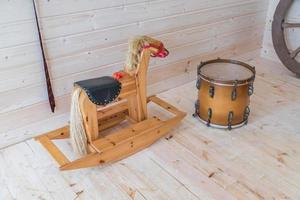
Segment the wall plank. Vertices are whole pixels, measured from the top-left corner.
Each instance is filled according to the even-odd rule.
[[[162,19],[147,21],[114,28],[109,30],[93,31],[87,34],[81,34],[47,41],[48,55],[50,59],[65,56],[69,56],[76,53],[102,47],[108,47],[121,42],[127,41],[128,38],[136,34],[143,34],[154,35],[166,32],[181,30],[193,26],[205,25],[226,19],[237,17],[243,15],[254,13],[264,10],[263,5],[268,1],[262,0],[244,4],[232,6],[226,9],[222,8],[197,12],[191,12],[169,17]]]
[[[11,1],[1,1],[0,12],[0,24],[6,24],[21,21],[28,21],[33,19],[33,11],[32,0],[15,0]]]
[[[58,16],[62,15],[66,15],[93,10],[99,10],[99,9],[103,10],[108,9],[112,7],[116,7],[130,5],[134,5],[140,3],[148,2],[150,5],[153,1],[154,2],[158,0],[101,0],[101,3],[99,3],[99,0],[88,0],[88,2],[85,0],[63,0],[65,1],[57,0],[53,0],[49,1],[47,0],[43,0],[39,2],[39,6],[41,11],[41,16],[44,17]]]
[[[103,10],[94,10],[72,15],[47,18],[42,21],[44,28],[46,40],[70,35],[112,28],[112,27],[123,26],[133,24],[139,25],[139,23],[146,21],[156,21],[162,18],[165,24],[164,18],[173,18],[179,15],[192,12],[201,12],[203,11],[225,9],[234,5],[253,2],[253,0],[249,1],[241,0],[216,0],[208,3],[208,0],[200,0],[196,1],[192,0],[158,0],[160,1],[155,1],[149,5],[149,2],[145,2],[137,4],[110,8]]]
[[[264,19],[264,12],[253,14],[222,21],[204,26],[199,26],[165,34],[154,36],[165,42],[165,43],[168,48],[173,48],[192,43],[199,38],[214,38],[226,33],[236,32],[241,29],[250,28],[256,29],[258,25],[264,25],[260,22]],[[127,49],[127,43],[122,44],[106,48],[97,49],[89,52],[89,53],[84,52],[80,54],[76,54],[75,56],[65,57],[48,61],[51,68],[52,79],[54,80],[69,76],[69,75],[97,68],[100,66],[106,66],[115,63],[122,63],[124,59]],[[13,68],[12,66],[10,70],[6,70],[0,73],[5,78],[0,81],[0,92],[6,91],[36,84],[43,84],[43,70],[40,66],[40,62],[32,65],[24,66],[20,69]],[[152,65],[160,64],[164,60],[153,60]],[[21,73],[13,73],[13,71],[18,71]],[[1,84],[1,82],[5,83],[7,84]]]

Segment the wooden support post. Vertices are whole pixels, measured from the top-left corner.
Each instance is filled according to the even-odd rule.
[[[140,120],[144,120],[147,119],[147,75],[150,58],[150,50],[144,50],[142,54],[142,58],[141,62],[138,67],[136,76],[137,90],[137,98],[139,98],[140,106]]]
[[[85,92],[81,92],[79,101],[80,105],[80,108],[82,112],[84,123],[88,141],[90,143],[95,140],[99,137],[98,120],[97,112],[97,108],[96,104],[92,103],[89,99]]]
[[[128,97],[129,117],[138,122],[142,121],[146,119],[147,119],[147,89],[146,91],[147,85],[147,74],[150,57],[150,53],[151,53],[149,49],[145,49],[142,53],[140,65],[139,63],[137,70],[135,74],[136,90],[136,95],[135,95]]]

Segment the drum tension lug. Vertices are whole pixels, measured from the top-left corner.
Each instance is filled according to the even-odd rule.
[[[209,89],[209,95],[212,99],[213,98],[215,93],[215,89],[214,86],[210,86]]]
[[[232,130],[232,123],[234,114],[233,111],[230,111],[228,115],[228,130]]]
[[[207,126],[210,127],[212,115],[212,110],[210,107],[208,110],[208,115]]]
[[[234,83],[233,92],[232,90],[231,99],[233,101],[235,101],[237,97],[237,91],[238,81],[237,79]]]
[[[195,114],[194,112],[193,117],[197,117],[199,113],[199,111],[200,101],[198,100],[196,100],[195,103],[194,107],[195,105]]]
[[[250,114],[250,109],[248,105],[245,109],[244,113],[244,117],[245,125],[248,124],[248,118]]]
[[[253,82],[249,84],[248,87],[248,95],[250,96],[254,93],[254,89]]]
[[[199,90],[200,90],[201,84],[201,78],[198,76],[196,84],[196,88]]]

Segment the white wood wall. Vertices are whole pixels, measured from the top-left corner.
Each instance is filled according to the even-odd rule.
[[[270,0],[269,5],[267,16],[267,20],[263,43],[262,56],[269,59],[280,62],[278,56],[277,56],[273,46],[272,39],[272,35],[271,30],[274,13],[279,1],[280,0]],[[300,46],[300,28],[291,28],[286,31],[286,35],[288,47],[295,50],[296,49]],[[294,2],[288,14],[287,19],[288,22],[295,22],[299,23],[300,21],[300,0],[294,0]],[[300,61],[300,56],[298,55],[296,59]]]
[[[198,63],[202,59],[214,58],[218,56],[228,56],[253,50],[261,47],[268,4],[268,0],[122,0],[37,0],[41,19],[41,23],[57,106],[56,113],[52,114],[48,105],[44,75],[32,4],[31,0],[0,0],[0,148],[65,124],[68,120],[69,102],[70,92],[74,81],[112,74],[121,68],[127,48],[127,41],[129,37],[139,34],[147,34],[162,40],[171,53],[166,60],[152,60],[149,81],[150,86],[149,91],[154,93],[168,89],[195,79],[196,75],[195,70]]]

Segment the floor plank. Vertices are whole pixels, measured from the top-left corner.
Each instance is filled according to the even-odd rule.
[[[92,168],[73,171],[62,172],[58,170],[56,163],[52,158],[50,160],[48,153],[43,149],[41,145],[35,141],[30,140],[26,142],[28,143],[34,153],[35,154],[31,157],[31,161],[35,166],[37,172],[41,174],[44,180],[53,192],[57,193],[58,198],[54,199],[89,199],[93,200],[110,199],[122,199],[126,200],[130,199],[128,195],[117,188],[117,186],[108,179],[99,167]],[[70,144],[66,142],[60,142],[59,145],[64,151],[64,152],[68,152],[67,155],[70,155],[72,150]],[[71,158],[75,160],[75,157]]]
[[[40,177],[36,174],[35,170],[31,165],[27,157],[32,153],[26,144],[27,143],[21,143],[8,148],[1,151],[2,153],[1,165],[3,166],[4,170],[4,178],[8,188],[11,194],[14,199],[54,199],[53,197],[47,189],[47,188],[43,183]]]

